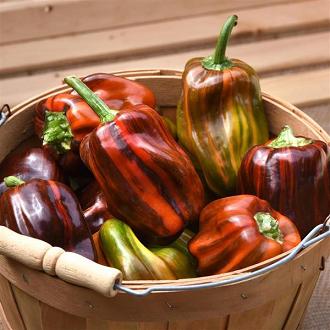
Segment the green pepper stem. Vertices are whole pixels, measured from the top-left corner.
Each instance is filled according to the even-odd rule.
[[[312,140],[304,138],[305,137],[295,137],[291,128],[287,125],[282,128],[282,129],[278,136],[274,140],[269,143],[268,142],[268,146],[274,148],[291,147],[295,147],[304,146],[309,144],[313,142]]]
[[[219,64],[223,63],[226,59],[225,54],[230,35],[232,30],[235,25],[237,25],[238,16],[237,15],[233,15],[229,17],[228,17],[222,28],[218,38],[214,55],[214,62],[215,64]]]
[[[258,226],[259,232],[266,237],[274,240],[281,244],[283,243],[283,236],[279,227],[279,224],[277,220],[270,215],[272,214],[265,212],[257,212],[254,216],[254,218]]]
[[[14,176],[9,176],[4,178],[5,185],[8,187],[15,187],[25,183],[26,182]]]
[[[86,102],[100,118],[101,123],[109,122],[113,120],[118,112],[117,110],[110,109],[106,104],[77,77],[75,76],[69,76],[64,79],[65,84],[66,83],[76,91]]]

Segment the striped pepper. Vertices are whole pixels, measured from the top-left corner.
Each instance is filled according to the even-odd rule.
[[[330,212],[330,148],[326,143],[318,140],[313,140],[302,137],[295,137],[290,127],[285,126],[276,138],[265,144],[255,146],[248,151],[242,162],[239,172],[238,186],[241,193],[254,194],[265,200],[269,201],[273,208],[274,208],[294,221],[300,232],[303,237],[315,226],[325,221],[326,217]]]
[[[34,126],[36,134],[42,139],[43,144],[54,150],[58,156],[60,164],[68,172],[74,175],[77,171],[77,167],[84,175],[84,169],[79,158],[79,145],[84,137],[100,124],[100,119],[83,99],[74,92],[70,92],[58,94],[40,102],[35,109]],[[87,76],[83,80],[107,105],[114,109],[120,109],[131,105],[142,104],[146,104],[152,107],[155,107],[155,97],[151,90],[145,86],[137,82],[125,78],[103,73],[98,73]]]
[[[16,151],[7,155],[7,157],[1,162],[0,169],[0,195],[8,189],[3,181],[6,176],[15,176],[24,181],[30,180],[35,178],[49,180],[59,181],[64,182],[64,176],[55,160],[47,151],[41,148],[28,148],[17,152]]]
[[[188,278],[195,277],[194,260],[188,251],[186,238],[180,239],[180,238],[169,246],[148,248],[141,243],[135,235],[131,228],[123,222],[117,219],[111,219],[104,223],[99,232],[102,249],[109,265],[122,271],[124,280],[173,280],[183,278]]]
[[[263,108],[261,93],[258,78],[254,70],[242,61],[225,57],[226,46],[232,29],[237,21],[237,16],[230,16],[224,25],[219,37],[214,55],[204,58],[194,58],[187,62],[183,75],[183,88],[182,97],[177,110],[177,129],[179,141],[190,154],[195,164],[201,168],[209,188],[219,195],[227,195],[234,192],[236,185],[237,173],[242,159],[247,150],[253,145],[265,142],[268,138],[268,127]]]
[[[103,193],[97,182],[95,180],[88,184],[83,190],[78,197],[79,198],[79,202],[83,210],[83,213],[90,230],[92,234],[96,233],[100,228],[104,222],[112,217],[109,210]]]
[[[64,250],[77,253],[95,261],[94,246],[90,232],[83,216],[77,199],[72,191],[64,184],[51,180],[33,179],[27,182],[12,176],[5,178],[6,185],[11,188],[2,194],[0,201],[0,225],[3,225],[21,234],[43,240],[54,246],[62,247]]]
[[[94,175],[104,194],[111,214],[127,222],[144,242],[166,244],[176,239],[189,223],[197,220],[204,203],[204,190],[201,182],[189,158],[177,143],[167,129],[161,117],[157,112],[146,105],[140,105],[118,112],[110,109],[76,77],[69,77],[64,80],[79,93],[98,114],[104,124],[99,126],[82,141],[80,148],[80,154],[82,159]]]
[[[197,269],[199,275],[203,276],[224,273],[247,267],[278,255],[291,249],[297,245],[301,240],[298,230],[292,221],[283,215],[271,208],[268,202],[252,195],[237,195],[216,200],[206,206],[202,211],[200,217],[200,231],[188,244],[189,252],[197,259],[198,265]]]

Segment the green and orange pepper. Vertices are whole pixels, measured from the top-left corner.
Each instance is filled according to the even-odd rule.
[[[148,248],[141,243],[128,225],[121,221],[114,218],[105,222],[102,226],[99,233],[101,247],[109,265],[122,271],[124,280],[166,280],[195,277],[196,275],[195,271],[194,260],[187,249],[187,242],[191,237],[189,234],[185,233],[176,241],[169,246]]]
[[[238,16],[231,16],[224,25],[220,34],[216,47],[215,54],[205,58],[193,58],[187,62],[183,75],[183,88],[182,97],[177,110],[177,132],[179,141],[187,150],[195,163],[202,171],[209,188],[222,197],[231,194],[235,191],[237,174],[242,159],[247,150],[254,145],[268,140],[268,127],[263,107],[258,77],[252,67],[239,60],[226,58],[225,54],[227,43],[232,29],[236,24]]]

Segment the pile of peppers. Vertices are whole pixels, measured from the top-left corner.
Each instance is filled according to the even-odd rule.
[[[182,95],[178,102],[176,123],[163,116],[157,107],[155,95],[149,88],[135,81],[103,73],[93,74],[82,79],[72,76],[63,79],[73,90],[50,97],[36,105],[34,120],[35,135],[39,138],[39,147],[28,147],[10,153],[0,164],[0,223],[19,233],[47,241],[51,244],[82,255],[103,265],[119,268],[125,280],[171,280],[224,273],[247,267],[278,255],[295,247],[314,226],[323,222],[330,211],[330,148],[325,142],[295,136],[289,126],[285,126],[278,136],[269,141],[267,120],[264,111],[258,78],[253,68],[239,60],[226,58],[226,50],[230,35],[237,22],[237,16],[230,16],[222,27],[213,56],[188,60],[182,78]]]

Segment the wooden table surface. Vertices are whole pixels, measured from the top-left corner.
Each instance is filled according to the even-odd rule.
[[[212,53],[220,26],[229,15],[236,13],[239,17],[238,25],[234,30],[228,50],[228,56],[243,60],[255,68],[260,76],[262,90],[272,95],[293,103],[313,118],[330,133],[330,0],[291,1],[277,0],[221,0],[124,0],[105,1],[77,0],[32,1],[24,0],[8,1],[0,0],[0,105],[7,103],[12,106],[43,91],[60,84],[63,77],[69,74],[84,75],[96,72],[157,68],[182,70],[186,61],[191,57],[208,55]],[[307,310],[303,329],[326,329],[330,319],[330,289],[330,272],[328,266]]]

